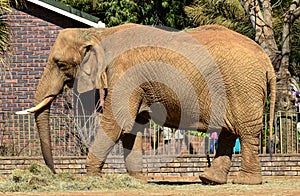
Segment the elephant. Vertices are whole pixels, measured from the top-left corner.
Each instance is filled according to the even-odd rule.
[[[227,176],[230,168],[234,143],[238,137],[241,144],[242,163],[240,171],[232,182],[238,184],[262,184],[262,176],[258,153],[259,135],[261,131],[264,107],[268,95],[270,94],[270,128],[273,123],[276,88],[276,77],[273,67],[269,58],[260,46],[250,39],[225,27],[217,25],[206,25],[184,31],[172,32],[158,28],[136,24],[126,24],[103,29],[65,29],[60,32],[51,50],[47,65],[37,88],[35,95],[34,107],[20,113],[34,113],[41,141],[41,147],[46,164],[55,172],[51,148],[49,120],[49,113],[52,101],[60,93],[65,85],[76,86],[79,92],[85,92],[96,87],[107,90],[101,122],[94,142],[88,151],[86,166],[88,175],[101,175],[101,171],[108,154],[116,143],[121,140],[124,148],[125,165],[129,174],[141,180],[145,179],[142,173],[142,147],[141,132],[151,120],[160,125],[172,128],[205,132],[215,131],[219,132],[218,149],[210,167],[201,173],[199,177],[203,183],[212,184],[222,184],[227,183]]]

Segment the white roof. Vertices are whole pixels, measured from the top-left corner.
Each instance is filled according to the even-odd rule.
[[[73,19],[90,26],[93,27],[103,28],[105,27],[105,23],[104,23],[99,20],[98,23],[96,23],[85,18],[81,17],[77,15],[64,10],[49,4],[39,0],[27,0],[27,1],[35,4],[50,10],[65,16]]]

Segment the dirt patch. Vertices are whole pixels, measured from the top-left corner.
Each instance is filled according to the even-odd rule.
[[[52,196],[61,195],[79,196],[104,195],[162,195],[253,195],[300,195],[300,177],[263,177],[263,185],[236,185],[231,183],[233,177],[230,177],[227,184],[214,186],[202,184],[200,180],[196,177],[183,178],[169,177],[150,179],[149,184],[142,184],[125,174],[108,175],[102,178],[97,177],[77,176],[70,174],[59,174],[53,175],[49,169],[40,163],[31,165],[27,170],[14,170],[13,174],[6,178],[0,181],[0,195],[48,195]]]

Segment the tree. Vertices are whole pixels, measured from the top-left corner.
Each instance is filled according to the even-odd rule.
[[[192,2],[191,0],[166,0],[162,1],[136,1],[139,9],[139,16],[141,17],[138,22],[139,23],[149,25],[161,25],[170,27],[178,29],[183,29],[186,27],[190,26],[190,21],[185,12],[184,11],[184,7]],[[144,8],[148,6],[148,10],[144,9]]]
[[[8,25],[5,21],[4,17],[4,13],[10,11],[9,5],[9,1],[7,0],[3,0],[1,1],[0,2],[0,63],[3,64],[4,62],[3,56],[7,48],[9,41],[9,30]]]
[[[142,0],[130,1],[126,0],[116,1],[113,0],[109,1],[99,0],[56,0],[65,4],[98,17],[109,27],[121,24],[130,22],[148,25],[162,25],[171,27],[179,29],[182,29],[189,26],[189,19],[186,15],[184,11],[184,7],[192,2],[191,0],[166,0],[162,1],[148,0]]]
[[[11,11],[10,4],[12,3],[16,5],[23,5],[24,1],[25,0],[1,0],[0,3],[0,64],[5,65],[6,65],[5,60],[4,62],[4,57],[8,49],[9,43],[9,27],[8,25],[5,17],[6,13]]]
[[[248,0],[242,0],[241,3],[249,17],[253,27],[255,30],[255,39],[264,49],[271,59],[275,69],[277,72],[277,97],[276,106],[277,110],[285,112],[283,121],[286,126],[281,127],[283,138],[283,152],[293,152],[298,148],[293,148],[297,143],[296,139],[292,140],[292,138],[296,138],[297,131],[292,132],[291,130],[295,130],[295,123],[293,123],[293,115],[290,115],[290,112],[294,112],[295,108],[292,103],[294,98],[291,94],[290,88],[291,76],[290,72],[292,63],[291,61],[292,41],[292,35],[296,33],[292,30],[296,20],[299,18],[300,14],[299,0],[280,1],[262,0],[258,1]],[[282,11],[277,10],[278,13],[282,13],[279,17],[274,19],[282,23],[282,30],[281,39],[277,46],[272,20],[273,15],[272,10],[276,6],[280,6]]]
[[[284,112],[284,122],[287,126],[282,127],[283,141],[288,143],[283,144],[284,152],[291,152],[297,148],[291,148],[296,145],[296,140],[291,141],[291,138],[296,138],[295,133],[292,133],[294,123],[292,123],[293,116],[285,115],[296,110],[293,103],[294,99],[290,92],[291,73],[295,76],[299,77],[300,44],[299,46],[300,28],[299,14],[300,16],[299,0],[286,0],[288,1],[273,0],[195,0],[191,6],[186,7],[187,15],[192,18],[194,23],[199,24],[206,24],[215,23],[224,25],[228,27],[252,38],[262,47],[269,56],[277,73],[277,87],[276,110]]]
[[[225,26],[231,29],[247,36],[254,39],[255,33],[247,16],[243,8],[238,0],[227,0],[223,1],[217,0],[195,0],[192,4],[185,7],[185,11],[192,22],[192,26],[197,26],[211,24],[217,24]]]

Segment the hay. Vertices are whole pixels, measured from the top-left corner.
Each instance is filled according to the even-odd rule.
[[[73,174],[69,173],[65,173],[53,174],[49,168],[43,164],[39,163],[34,163],[24,170],[19,169],[15,169],[6,181],[0,182],[0,192],[43,192],[58,191],[62,192],[67,191],[77,191],[100,190],[115,190],[138,189],[143,189],[150,185],[141,184],[133,178],[126,174],[110,174],[103,177],[77,176]]]
[[[300,195],[300,177],[271,177],[266,179],[262,185],[236,185],[229,182],[223,185],[213,186],[204,185],[199,182],[190,183],[170,182],[161,182],[142,184],[137,181],[133,178],[126,174],[112,174],[102,177],[77,176],[70,173],[64,173],[54,174],[44,165],[40,163],[34,163],[24,170],[18,169],[14,170],[12,174],[8,178],[0,180],[0,195],[4,192],[24,192],[36,192],[46,192],[45,196],[50,192],[69,192],[73,193],[78,192],[84,195],[84,193],[105,192],[120,194],[125,192],[135,193],[132,195],[214,195],[218,194],[227,195],[250,195],[287,195]]]
[[[8,192],[26,191],[37,190],[41,189],[50,185],[52,180],[54,179],[54,176],[48,168],[46,168],[40,164],[36,163],[35,163],[31,165],[25,170],[17,169],[13,170],[12,174],[8,177],[7,181],[0,183],[0,190],[3,192]]]

